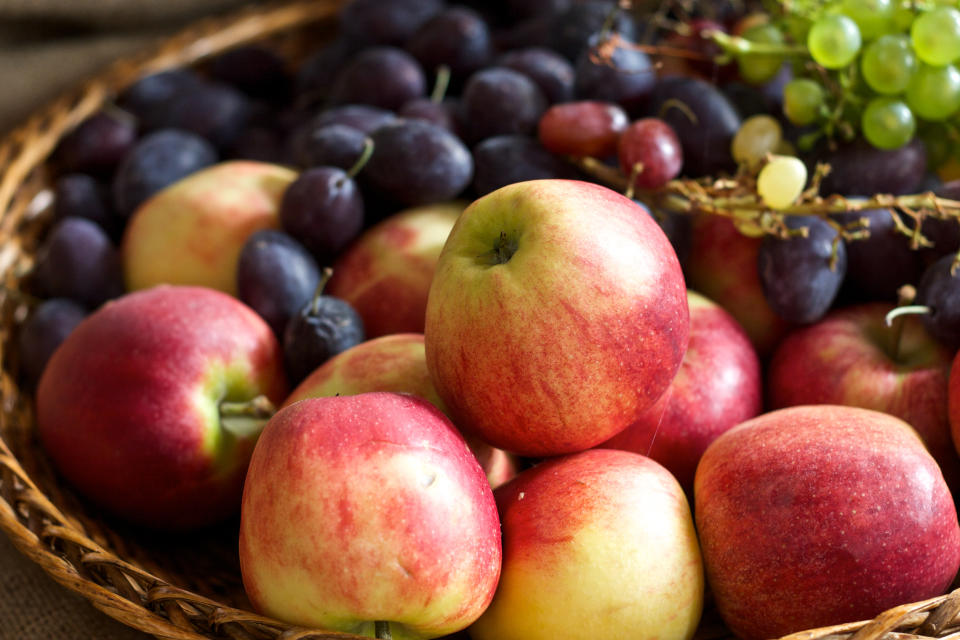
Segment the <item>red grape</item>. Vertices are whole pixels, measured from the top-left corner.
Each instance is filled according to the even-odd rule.
[[[538,136],[541,143],[545,148],[554,153],[577,156],[585,156],[602,158],[615,155],[620,136],[630,123],[625,110],[616,104],[596,101],[579,101],[555,105],[546,111],[538,124]]]
[[[618,148],[618,154],[622,171],[628,176],[632,176],[638,163],[643,165],[634,179],[633,186],[645,189],[655,189],[661,187],[679,174],[683,164],[683,155],[680,142],[674,130],[665,121],[655,118],[643,118],[630,125],[621,135]]]

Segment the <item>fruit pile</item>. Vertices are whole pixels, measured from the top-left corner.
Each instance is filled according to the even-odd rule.
[[[56,175],[51,225],[24,285],[36,299],[17,336],[20,381],[35,394],[38,439],[60,475],[107,517],[153,531],[188,532],[239,517],[239,554],[245,591],[257,611],[289,623],[383,638],[429,638],[464,632],[477,639],[634,637],[691,640],[708,600],[734,635],[754,640],[876,616],[887,608],[943,594],[960,570],[960,531],[954,499],[960,479],[960,340],[960,182],[951,182],[959,153],[954,127],[960,100],[960,10],[951,5],[859,0],[770,4],[665,2],[654,10],[610,0],[351,0],[342,7],[338,36],[294,68],[265,45],[239,46],[196,67],[145,75],[62,139],[50,163]]]

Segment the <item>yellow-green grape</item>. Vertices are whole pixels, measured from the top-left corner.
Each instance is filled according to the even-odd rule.
[[[854,20],[860,31],[861,37],[865,40],[871,40],[889,32],[892,26],[892,20],[895,6],[893,0],[842,0],[840,8],[842,13]]]
[[[744,81],[751,84],[761,84],[765,83],[774,77],[780,69],[783,59],[782,55],[747,53],[738,55],[737,61],[739,72]],[[784,44],[785,40],[780,30],[774,24],[766,23],[752,26],[743,32],[742,37],[747,40],[754,42],[768,44]]]
[[[853,19],[841,14],[831,14],[827,13],[817,19],[810,29],[807,40],[807,46],[811,55],[817,63],[828,69],[838,69],[846,66],[852,62],[860,49],[862,42],[860,31]]]
[[[769,163],[762,168],[757,179],[757,192],[765,204],[772,209],[776,210],[785,208],[793,204],[802,193],[807,182],[807,172],[806,167],[802,161],[795,157],[785,156],[774,156]]]
[[[955,8],[947,6],[940,6],[918,16],[913,23],[911,29],[911,37],[915,51],[920,60],[930,65],[939,66],[949,64],[960,58],[960,12]]]
[[[782,140],[782,130],[778,121],[769,115],[762,114],[751,117],[744,121],[732,140],[731,147],[732,156],[737,163],[751,166],[759,162],[769,153],[773,153]]]
[[[884,35],[866,47],[861,57],[861,71],[864,79],[871,89],[881,94],[892,95],[901,93],[906,89],[917,66],[917,60],[909,38],[904,35]]]
[[[925,120],[936,121],[944,120],[960,109],[960,72],[953,65],[939,66],[933,66],[921,64],[913,75],[905,93],[907,104],[916,116]]]
[[[861,121],[861,129],[865,138],[874,146],[880,149],[895,149],[901,147],[912,139],[916,130],[916,121],[909,107],[898,98],[888,97],[877,97],[870,101],[863,113]]]
[[[794,43],[805,43],[812,24],[809,18],[793,14],[786,14],[782,19],[783,28],[785,32]]]
[[[734,209],[732,221],[735,228],[742,234],[748,237],[761,237],[765,235],[764,229],[758,221],[757,212],[752,210]]]
[[[822,108],[825,103],[825,92],[822,85],[811,79],[805,78],[798,78],[792,80],[785,85],[783,92],[783,111],[790,122],[799,126],[803,126],[813,123],[819,116]]]
[[[894,9],[891,25],[891,33],[902,33],[908,31],[917,15],[911,6],[900,5]]]

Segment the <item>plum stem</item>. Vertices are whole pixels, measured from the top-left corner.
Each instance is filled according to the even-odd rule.
[[[446,95],[449,85],[451,77],[451,71],[449,65],[440,65],[437,69],[435,83],[430,98],[433,103],[441,103]]]
[[[375,637],[380,640],[392,640],[392,634],[390,630],[390,623],[387,621],[374,621],[375,633]]]
[[[351,179],[355,178],[358,173],[364,168],[372,156],[374,149],[374,142],[370,137],[366,137],[364,141],[364,148],[359,157],[346,173],[347,176]]]
[[[323,268],[320,279],[312,297],[310,311],[311,315],[317,315],[319,311],[320,300],[323,294],[325,288],[333,274],[332,268],[328,266]]]

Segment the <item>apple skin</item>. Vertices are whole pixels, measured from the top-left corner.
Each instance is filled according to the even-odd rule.
[[[160,284],[205,286],[237,296],[236,272],[239,256],[245,242],[255,231],[279,227],[278,209],[284,192],[297,175],[292,169],[273,164],[251,161],[228,161],[197,172],[173,184],[151,197],[135,211],[124,233],[121,250],[125,282],[128,290],[144,289]]]
[[[265,427],[252,458],[244,492],[240,531],[240,559],[244,586],[254,606],[263,613],[297,625],[371,635],[374,620],[389,621],[394,638],[430,638],[452,633],[470,625],[490,603],[499,578],[502,554],[499,521],[493,494],[479,465],[454,427],[438,409],[422,398],[384,391],[353,396],[306,399],[281,409]]]
[[[729,219],[704,213],[693,219],[691,234],[691,248],[686,264],[687,285],[724,307],[743,327],[761,359],[767,358],[789,329],[790,325],[773,311],[763,293],[759,278],[757,259],[761,238],[748,237],[740,233]]]
[[[355,395],[368,392],[387,391],[412,394],[424,398],[445,413],[445,408],[433,385],[426,366],[423,334],[406,333],[383,336],[363,342],[331,358],[312,373],[294,389],[284,404],[288,405],[306,398]],[[517,463],[514,457],[475,438],[467,437],[467,443],[483,469],[493,489],[516,476]]]
[[[427,365],[437,390],[457,426],[495,446],[524,456],[548,456],[580,451],[601,443],[628,426],[664,392],[678,370],[688,343],[689,317],[685,286],[678,259],[664,233],[640,205],[605,187],[580,181],[547,179],[516,183],[481,197],[463,212],[447,240],[429,293],[425,333]],[[494,248],[502,242],[505,254],[497,259]]]
[[[885,412],[904,420],[917,431],[938,463],[952,491],[960,490],[960,459],[954,446],[948,416],[948,374],[953,354],[928,334],[918,317],[901,317],[903,328],[898,357],[893,357],[894,330],[885,326],[884,316],[894,307],[885,303],[867,303],[833,311],[815,324],[793,330],[777,348],[769,364],[767,383],[770,406],[775,409],[800,405],[823,404],[845,405]]]
[[[703,455],[695,479],[695,514],[707,576],[720,615],[733,633],[745,640],[779,637],[795,631],[872,618],[888,608],[944,594],[960,566],[960,529],[952,497],[940,471],[914,430],[899,418],[866,409],[818,404],[777,410],[749,420],[720,436]]]
[[[689,345],[678,373],[668,389],[655,404],[626,429],[599,446],[636,452],[648,456],[666,467],[678,480],[688,495],[692,495],[694,475],[701,455],[716,437],[743,421],[758,415],[762,409],[762,378],[759,360],[746,334],[733,317],[720,306],[699,294],[688,290],[688,300],[690,311],[690,334]]]
[[[468,630],[474,640],[609,639],[656,638],[660,640],[690,640],[698,626],[703,606],[704,580],[702,562],[690,508],[681,487],[668,471],[649,458],[630,452],[596,449],[551,459],[525,471],[495,492],[503,529],[503,565],[499,587],[489,608]]]
[[[327,286],[327,294],[346,300],[362,317],[367,338],[371,338],[394,333],[423,333],[427,296],[439,256],[446,240],[457,219],[466,206],[466,202],[454,201],[432,204],[408,209],[393,215],[367,230],[345,250],[333,265],[333,276]]]
[[[134,523],[158,529],[187,530],[216,522],[238,513],[244,475],[258,433],[233,432],[222,422],[218,408],[221,400],[244,401],[264,393],[275,404],[283,400],[287,391],[280,349],[268,325],[250,309],[230,296],[206,288],[162,286],[126,295],[103,306],[83,321],[56,350],[41,378],[36,396],[37,428],[43,446],[63,476],[84,495],[108,511]]]

